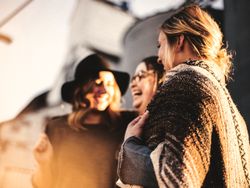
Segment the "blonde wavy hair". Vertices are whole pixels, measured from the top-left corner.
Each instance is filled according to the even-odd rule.
[[[218,25],[211,16],[197,5],[193,4],[185,7],[183,7],[179,10],[177,10],[175,14],[164,22],[161,27],[160,30],[165,33],[170,44],[171,45],[175,43],[180,35],[184,35],[185,40],[187,40],[191,47],[193,51],[197,56],[209,61],[215,62],[219,66],[223,72],[227,81],[232,69],[232,56],[223,45],[223,36],[221,31]]]
[[[73,106],[73,110],[71,114],[69,114],[68,118],[68,122],[69,126],[75,130],[81,130],[79,129],[85,130],[83,122],[86,117],[91,111],[89,107],[90,103],[89,102],[87,98],[86,100],[86,95],[91,92],[95,84],[95,80],[93,79],[86,83],[78,86],[75,90],[74,92],[72,106]],[[120,113],[119,113],[121,97],[121,93],[118,85],[116,81],[114,83],[114,87],[115,93],[112,99],[112,101],[108,108],[106,109],[107,113],[105,113],[105,115],[102,120],[102,122],[107,124],[108,127],[112,130],[117,123],[118,119]]]

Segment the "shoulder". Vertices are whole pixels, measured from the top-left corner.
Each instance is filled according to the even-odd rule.
[[[198,81],[199,79],[203,79],[206,77],[202,72],[202,70],[200,70],[193,66],[185,64],[180,64],[166,73],[166,78],[164,82],[164,84],[171,82],[184,82],[189,83],[189,80],[194,80]]]
[[[189,65],[187,64],[182,64],[177,66],[171,70],[167,72],[166,77],[166,78],[160,89],[164,92],[166,90],[170,92],[171,91],[176,92],[178,95],[178,91],[189,95],[203,94],[207,93],[211,94],[215,92],[211,92],[217,90],[218,90],[219,84],[214,76],[209,72],[205,69],[201,67]]]
[[[46,128],[49,129],[53,129],[60,128],[64,127],[67,123],[67,121],[68,115],[63,115],[65,116],[57,116],[53,117],[49,120]]]
[[[70,128],[68,125],[67,121],[68,115],[63,115],[65,116],[60,116],[54,117],[49,120],[47,125],[46,126],[46,127],[45,131],[48,136],[50,140],[58,136],[62,136],[64,132],[68,132]]]
[[[167,106],[168,108],[172,107],[179,105],[187,107],[202,103],[204,103],[204,101],[208,101],[213,102],[209,99],[216,99],[218,95],[218,89],[219,85],[211,75],[205,70],[201,68],[198,68],[194,66],[183,64],[177,66],[171,70],[166,74],[166,78],[162,86],[158,89],[156,94],[149,106],[149,110],[153,107],[157,108],[161,106]]]
[[[213,89],[210,87],[217,88],[224,87],[226,83],[225,82],[225,77],[223,73],[219,67],[215,63],[208,61],[189,61],[187,62],[179,65],[167,72],[165,82],[163,83],[167,83],[180,82],[185,83],[185,85],[190,85],[193,87],[200,87],[202,90],[204,86],[210,88],[208,89]]]

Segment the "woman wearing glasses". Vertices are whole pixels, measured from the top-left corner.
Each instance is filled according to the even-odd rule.
[[[162,83],[164,76],[165,71],[163,65],[158,63],[158,56],[151,56],[144,59],[140,62],[136,68],[135,73],[131,80],[130,87],[133,100],[133,106],[140,116],[145,112],[148,105],[155,94],[158,88]],[[145,156],[149,155],[149,150],[139,146],[143,143],[141,139],[136,137],[131,137],[126,140],[127,136],[125,134],[126,146],[124,144],[123,147],[131,146],[135,151],[139,151],[131,154],[131,159],[138,157],[133,155],[133,154],[137,155],[140,152],[142,155],[139,156]],[[144,183],[148,185],[148,187],[153,187],[157,186],[155,176],[153,171],[153,167],[150,160],[147,165],[151,167],[144,175],[140,173],[136,177],[145,181]],[[120,163],[118,169],[118,173],[120,177],[125,177],[130,179],[128,172],[130,167],[129,163],[125,164],[127,160],[123,160],[123,148],[120,153],[119,158]],[[126,185],[119,180],[117,183],[118,186],[123,188],[130,187],[130,185]],[[139,158],[138,162],[142,161],[143,162],[148,160],[143,158]],[[136,142],[136,145],[132,144]],[[153,179],[155,181],[150,181]],[[136,184],[136,182],[133,183]],[[135,187],[135,185],[132,186]]]
[[[139,114],[143,114],[144,113],[149,102],[150,102],[156,91],[158,86],[161,84],[164,73],[163,65],[158,63],[157,62],[158,57],[154,56],[150,56],[142,60],[142,61],[137,67],[134,76],[132,77],[130,86],[133,100],[133,107],[137,110]]]
[[[194,188],[207,187],[250,187],[250,151],[248,130],[244,120],[233,101],[226,87],[226,82],[229,77],[232,64],[230,53],[224,47],[222,40],[223,36],[217,23],[204,11],[197,5],[189,5],[179,9],[161,25],[158,39],[159,45],[158,55],[160,62],[168,72],[162,85],[147,108],[148,111],[131,122],[128,126],[120,155],[119,176],[123,183],[134,185],[138,185],[149,188],[156,187],[190,187]]]

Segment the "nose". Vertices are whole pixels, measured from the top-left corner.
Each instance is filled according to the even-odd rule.
[[[130,87],[133,88],[137,86],[137,77],[134,78],[133,77],[130,83]]]
[[[101,82],[101,83],[97,85],[96,90],[98,94],[102,94],[106,93],[106,89],[103,82]]]
[[[162,64],[162,60],[158,57],[157,62],[158,64]]]
[[[131,84],[136,82],[136,83],[140,81],[142,77],[140,74],[136,74],[132,77],[131,82]]]

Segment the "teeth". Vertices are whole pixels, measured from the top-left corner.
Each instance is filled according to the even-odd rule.
[[[141,95],[143,93],[141,92],[134,92],[133,95]]]

